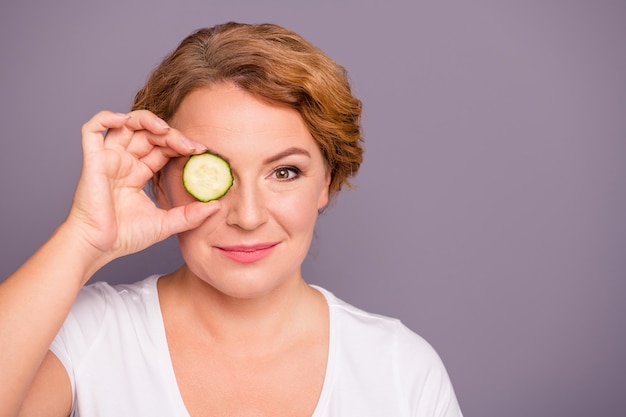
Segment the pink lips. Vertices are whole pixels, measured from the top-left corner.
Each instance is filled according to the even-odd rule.
[[[217,247],[218,250],[231,260],[241,263],[251,263],[259,261],[269,255],[277,245],[278,243],[275,242],[271,243],[265,243],[253,245],[242,245],[222,247]]]

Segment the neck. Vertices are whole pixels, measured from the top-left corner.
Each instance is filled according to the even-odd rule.
[[[327,305],[321,294],[307,284],[298,276],[284,282],[269,292],[245,298],[235,297],[221,292],[196,276],[184,266],[176,272],[159,280],[159,294],[163,315],[178,326],[184,326],[191,331],[196,332],[213,345],[221,345],[233,352],[254,349],[278,349],[304,336],[308,328],[313,328],[314,322],[327,315]]]

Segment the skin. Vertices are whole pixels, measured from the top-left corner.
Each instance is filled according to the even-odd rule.
[[[169,127],[148,111],[133,112],[128,116],[102,111],[83,127],[84,165],[70,214],[51,238],[19,270],[0,285],[0,368],[0,399],[4,409],[0,415],[40,415],[67,416],[71,402],[70,384],[61,363],[46,350],[70,309],[79,290],[94,272],[114,259],[145,248],[173,234],[177,234],[185,263],[179,270],[158,280],[159,295],[169,349],[181,395],[191,415],[311,416],[323,385],[328,346],[328,308],[322,295],[303,281],[300,269],[310,243],[318,211],[327,204],[330,175],[322,156],[297,112],[268,104],[227,83],[192,92],[182,103]],[[187,156],[208,149],[225,157],[231,165],[235,179],[233,187],[221,200],[209,203],[196,202],[183,188],[180,176]],[[226,247],[261,244],[272,247],[260,260],[241,262],[241,255],[229,256]],[[157,184],[158,208],[142,193],[145,184],[158,169],[163,171]],[[106,141],[100,132],[108,128]],[[42,329],[35,334],[27,329]]]
[[[220,201],[221,209],[198,228],[177,235],[188,268],[196,276],[226,296],[237,298],[258,298],[267,295],[289,281],[302,282],[300,268],[310,244],[318,212],[328,201],[328,185],[330,178],[322,155],[298,113],[294,110],[269,105],[228,83],[192,92],[182,103],[171,124],[190,138],[225,158],[230,163],[234,178],[234,185]],[[188,158],[178,158],[167,165],[159,185],[159,201],[161,206],[171,208],[191,203],[194,199],[185,190],[181,182],[182,168]],[[266,243],[275,245],[270,254],[260,261],[246,264],[231,261],[219,248]]]
[[[82,127],[83,167],[68,217],[45,243],[14,273],[0,284],[0,404],[0,416],[30,415],[45,416],[68,415],[71,402],[70,384],[65,371],[54,355],[48,353],[48,347],[64,321],[80,289],[97,270],[112,260],[145,248],[173,234],[196,227],[219,208],[219,203],[203,204],[198,202],[168,210],[157,208],[143,190],[143,185],[172,158],[203,152],[205,147],[185,139],[180,132],[169,127],[148,111],[137,111],[127,115],[104,111],[96,115]],[[106,140],[101,133],[108,129]]]
[[[216,415],[228,415],[235,410],[238,415],[311,415],[323,384],[328,344],[328,310],[322,295],[306,284],[301,275],[301,266],[309,248],[318,212],[328,201],[329,172],[319,149],[298,113],[293,110],[268,104],[229,84],[221,84],[191,93],[183,102],[171,123],[188,137],[229,161],[234,177],[234,185],[220,201],[221,208],[197,228],[179,234],[177,238],[186,263],[180,270],[159,280],[159,292],[175,372],[182,396],[189,411],[201,415],[209,410]],[[168,164],[157,186],[160,205],[170,208],[191,203],[193,199],[184,189],[181,179],[183,166],[187,158],[177,158]],[[272,245],[271,251],[259,261],[243,263],[232,259],[222,250],[235,245]]]

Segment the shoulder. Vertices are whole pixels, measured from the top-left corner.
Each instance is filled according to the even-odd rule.
[[[79,293],[60,333],[62,335],[78,337],[86,341],[94,340],[104,332],[114,328],[130,326],[137,320],[148,321],[158,303],[158,298],[156,287],[157,276],[152,276],[143,280],[130,284],[111,285],[105,282],[96,282],[83,287]]]
[[[399,319],[365,311],[340,299],[327,290],[317,287],[325,296],[331,312],[331,319],[345,341],[347,337],[356,338],[360,343],[367,342],[372,343],[374,348],[385,349],[390,353],[401,354],[409,353],[411,357],[415,356],[431,359],[438,359],[437,354],[431,345],[422,337],[409,328]]]
[[[135,298],[156,288],[156,283],[160,275],[152,275],[142,280],[126,284],[120,284],[112,285],[104,281],[100,281],[89,284],[83,287],[80,291],[77,299],[77,303],[81,303],[81,299],[102,299],[109,300],[113,298]]]
[[[156,283],[158,276],[152,276],[136,283],[112,286],[104,282],[97,282],[86,286],[82,288],[73,306],[62,327],[51,344],[50,348],[69,370],[85,364],[85,359],[98,352],[97,348],[108,349],[112,343],[122,346],[129,347],[138,340],[137,335],[149,334],[154,328],[158,328],[158,296],[156,292]]]
[[[106,282],[96,282],[83,287],[79,293],[72,309],[72,314],[93,314],[97,315],[106,313],[111,306],[120,305],[131,305],[144,302],[152,296],[156,294],[156,282],[159,277],[155,275],[131,284],[125,284],[111,285]]]
[[[439,355],[429,342],[395,318],[367,312],[341,300],[328,291],[320,289],[327,299],[331,313],[331,341],[336,359],[336,388],[343,392],[349,392],[356,387],[369,387],[363,392],[354,393],[356,397],[368,397],[375,404],[378,399],[383,410],[391,402],[404,405],[411,415],[460,415],[453,388],[444,365]]]

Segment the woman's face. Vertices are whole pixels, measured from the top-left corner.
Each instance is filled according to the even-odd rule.
[[[221,155],[231,166],[234,179],[233,186],[221,200],[221,209],[196,229],[179,234],[179,242],[183,256],[191,272],[222,293],[237,297],[252,297],[267,294],[284,283],[301,278],[301,265],[308,251],[319,209],[327,204],[330,175],[320,150],[298,112],[292,109],[270,105],[228,83],[224,83],[194,91],[183,100],[170,124],[190,139],[206,145],[210,152]],[[179,206],[195,200],[187,193],[182,184],[182,170],[187,158],[180,158],[171,161],[162,171],[160,203],[165,206]]]

